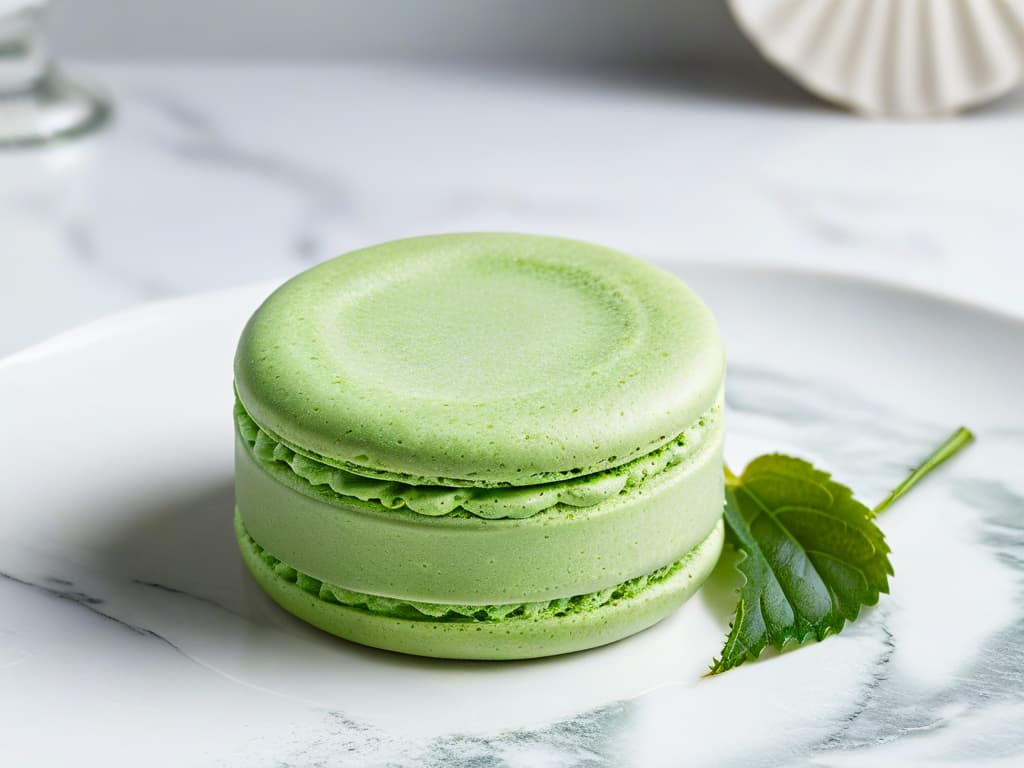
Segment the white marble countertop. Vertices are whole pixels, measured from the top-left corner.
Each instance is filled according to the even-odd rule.
[[[499,229],[547,232],[602,242],[674,266],[717,308],[730,351],[730,448],[734,457],[779,449],[814,459],[877,499],[960,419],[979,432],[979,444],[884,523],[899,557],[900,589],[842,637],[721,678],[692,695],[725,623],[707,590],[685,620],[712,639],[676,654],[682,624],[642,634],[625,654],[611,647],[557,663],[482,670],[330,646],[257,598],[236,558],[231,532],[230,370],[237,329],[268,285],[130,312],[6,363],[0,398],[6,405],[0,523],[0,664],[11,695],[0,697],[4,754],[19,765],[116,764],[289,766],[614,765],[670,765],[677,755],[723,765],[1014,765],[1020,759],[1022,484],[1020,325],[994,314],[825,277],[698,267],[691,262],[722,262],[850,274],[950,297],[1023,318],[1024,94],[962,119],[928,124],[870,123],[820,106],[775,77],[734,72],[707,78],[490,72],[390,65],[77,65],[75,70],[105,84],[116,102],[117,122],[93,139],[0,157],[0,357],[111,312],[160,298],[280,278],[348,249],[401,236],[451,230]],[[542,711],[519,712],[525,690]]]
[[[1023,218],[1024,180],[1024,94],[960,119],[934,123],[870,123],[820,106],[768,74],[733,72],[710,76],[541,74],[370,64],[294,65],[111,65],[84,63],[73,68],[105,86],[116,102],[116,122],[98,137],[51,149],[0,153],[0,356],[120,308],[158,298],[283,276],[351,248],[412,234],[477,228],[537,231],[594,240],[658,260],[724,261],[796,266],[870,276],[1024,315]]]

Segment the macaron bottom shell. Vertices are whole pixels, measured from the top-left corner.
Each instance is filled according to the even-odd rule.
[[[566,614],[517,617],[488,621],[397,618],[327,601],[285,578],[263,559],[238,518],[235,523],[238,543],[246,565],[261,588],[280,606],[300,619],[331,634],[363,645],[409,654],[437,658],[489,660],[508,660],[544,657],[579,651],[612,643],[654,625],[674,611],[693,595],[711,573],[721,553],[724,537],[724,526],[720,521],[707,537],[682,558],[682,565],[668,577],[649,585],[630,597],[611,601],[594,609]]]

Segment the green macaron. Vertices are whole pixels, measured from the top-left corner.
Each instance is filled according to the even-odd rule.
[[[459,234],[408,239],[356,251],[316,266],[282,285],[254,314],[242,333],[235,360],[236,530],[243,557],[260,586],[285,609],[326,631],[359,643],[413,654],[449,658],[508,659],[553,655],[609,643],[648,627],[678,607],[706,579],[721,549],[724,354],[715,323],[706,306],[679,279],[642,261],[596,245],[556,238],[507,234]]]

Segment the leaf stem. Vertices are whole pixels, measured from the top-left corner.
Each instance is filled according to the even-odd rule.
[[[974,439],[974,435],[965,427],[961,426],[917,468],[882,500],[873,510],[874,515],[880,514],[906,493],[934,469],[953,456]]]

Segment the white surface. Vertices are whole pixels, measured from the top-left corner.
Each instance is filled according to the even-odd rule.
[[[973,426],[980,440],[885,514],[881,521],[895,553],[892,593],[841,636],[707,680],[699,677],[724,638],[735,580],[726,567],[684,609],[649,632],[593,652],[525,663],[460,663],[409,658],[346,644],[293,620],[262,595],[243,570],[232,537],[230,360],[239,328],[268,285],[155,305],[90,325],[0,363],[0,401],[20,404],[6,413],[0,481],[0,672],[0,703],[5,758],[13,765],[426,766],[677,766],[681,755],[699,765],[933,765],[935,760],[972,766],[1024,757],[1024,595],[1021,576],[1024,559],[1024,414],[1019,406],[1024,322],[869,284],[779,272],[688,267],[678,269],[717,313],[730,356],[727,460],[736,468],[765,450],[786,450],[811,458],[873,504],[960,421]]]
[[[920,124],[871,124],[819,107],[773,77],[749,81],[749,73],[725,71],[709,79],[521,74],[354,64],[331,66],[77,66],[113,91],[117,112],[112,128],[95,139],[39,151],[0,152],[0,356],[106,312],[156,298],[291,274],[321,259],[370,243],[413,234],[472,229],[535,231],[593,240],[659,260],[779,264],[878,277],[1024,314],[1024,221],[1019,208],[1024,195],[1024,95],[955,121]]]
[[[1018,85],[1024,75],[1024,0],[748,0],[730,0],[729,5],[746,35],[766,57],[815,94],[868,115],[916,118],[950,114],[999,97]]]

